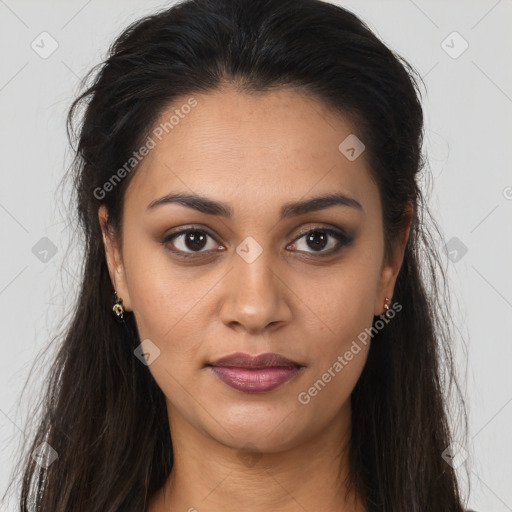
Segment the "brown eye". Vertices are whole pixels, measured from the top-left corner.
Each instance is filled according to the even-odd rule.
[[[333,254],[340,250],[342,247],[351,244],[352,239],[347,236],[343,233],[331,229],[323,228],[315,228],[304,233],[295,240],[292,245],[301,252],[328,254]],[[308,247],[312,249],[312,251],[307,251]],[[303,240],[303,242],[298,242]]]
[[[179,253],[191,254],[195,253],[204,252],[214,249],[216,244],[210,242],[210,246],[208,246],[208,238],[214,239],[210,234],[202,230],[192,229],[188,229],[166,236],[162,243],[166,245],[170,243],[172,246],[171,251]]]

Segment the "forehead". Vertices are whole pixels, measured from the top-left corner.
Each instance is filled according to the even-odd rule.
[[[154,199],[171,192],[194,193],[229,201],[239,198],[239,210],[253,204],[281,204],[290,200],[330,192],[342,192],[363,202],[374,201],[378,192],[368,170],[364,152],[354,160],[348,159],[339,147],[344,140],[357,134],[357,128],[346,118],[312,97],[290,89],[281,89],[263,93],[241,93],[228,87],[221,90],[205,94],[194,94],[176,100],[165,109],[150,133],[152,147],[139,166],[126,192],[125,207],[144,208]]]

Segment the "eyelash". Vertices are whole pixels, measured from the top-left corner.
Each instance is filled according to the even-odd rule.
[[[317,227],[315,228],[311,228],[301,233],[293,240],[292,244],[295,244],[299,240],[309,234],[316,232],[326,233],[336,239],[338,243],[338,247],[325,252],[309,252],[299,251],[299,253],[314,255],[318,257],[324,257],[331,256],[337,253],[344,247],[349,246],[354,239],[340,231],[322,227]],[[162,242],[166,249],[177,255],[177,256],[185,258],[196,257],[202,253],[207,253],[210,251],[205,251],[187,252],[170,248],[166,245],[177,237],[191,233],[202,233],[214,239],[216,239],[209,233],[203,229],[189,227],[189,228],[167,235]]]

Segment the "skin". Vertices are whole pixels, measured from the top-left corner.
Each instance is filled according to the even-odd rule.
[[[315,99],[288,88],[250,95],[226,86],[214,93],[194,95],[198,103],[144,159],[125,192],[122,246],[106,227],[107,211],[102,205],[98,212],[112,282],[127,311],[134,312],[141,340],[149,338],[161,352],[148,368],[165,394],[175,456],[173,472],[164,487],[154,496],[148,511],[180,510],[201,511],[363,511],[362,503],[340,484],[348,469],[347,449],[350,433],[350,396],[366,361],[369,345],[360,344],[362,350],[306,405],[297,398],[325,373],[384,309],[384,297],[392,297],[410,226],[396,244],[389,260],[384,260],[382,214],[378,188],[371,178],[364,155],[351,162],[337,149],[341,141],[358,130]],[[295,377],[273,391],[253,395],[230,388],[203,365],[235,351],[256,354],[275,352],[306,366]],[[235,214],[229,219],[196,211],[179,204],[163,204],[148,211],[147,204],[167,193],[178,192],[198,194],[230,204]],[[357,200],[363,209],[339,206],[280,220],[282,204],[334,192],[340,192]],[[353,236],[353,242],[335,254],[323,257],[339,244],[331,235],[324,248],[309,244],[301,229],[340,228]],[[202,250],[182,236],[163,245],[165,235],[184,227],[203,229],[210,235]],[[261,245],[262,253],[250,264],[235,251],[249,235]],[[173,247],[197,256],[186,261],[168,251]],[[175,103],[161,116],[164,121],[187,100]]]

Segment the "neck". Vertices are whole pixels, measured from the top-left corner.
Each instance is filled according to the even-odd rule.
[[[173,469],[166,483],[154,499],[149,512],[160,512],[171,510],[222,512],[249,510],[253,512],[267,512],[272,509],[284,512],[311,510],[359,512],[364,512],[361,502],[353,493],[347,491],[343,483],[349,471],[348,450],[350,439],[350,400],[328,427],[314,436],[286,451],[253,454],[224,445],[194,428],[168,404],[170,426],[174,452],[174,462]]]

